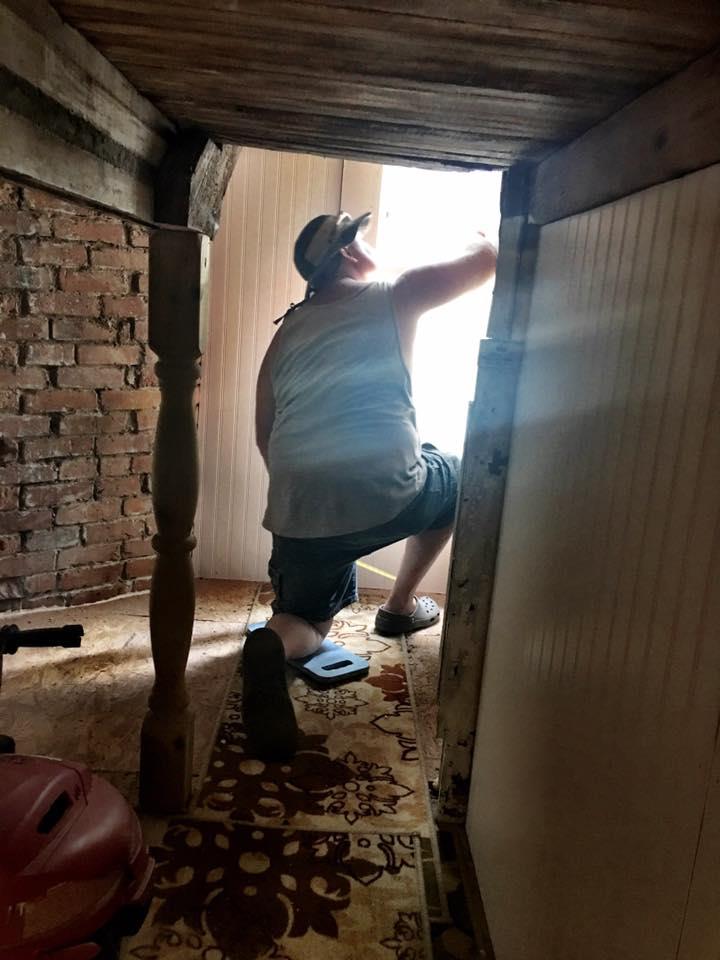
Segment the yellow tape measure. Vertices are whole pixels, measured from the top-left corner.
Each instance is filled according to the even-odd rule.
[[[396,581],[397,577],[386,571],[358,559],[357,565],[362,568],[392,581]]]

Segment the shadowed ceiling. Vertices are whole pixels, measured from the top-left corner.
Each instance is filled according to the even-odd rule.
[[[602,3],[567,0],[373,0],[307,2],[286,0],[57,0],[53,5],[146,95],[179,124],[201,126],[221,140],[256,146],[414,163],[428,161],[456,166],[507,166],[519,159],[538,160],[720,43],[720,4],[713,0],[606,0]]]

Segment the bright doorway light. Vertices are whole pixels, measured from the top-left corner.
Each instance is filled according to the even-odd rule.
[[[382,175],[377,236],[377,247],[382,276],[390,280],[408,268],[457,256],[482,232],[497,243],[500,215],[500,171],[447,172],[385,165]],[[415,345],[413,368],[413,391],[421,439],[447,452],[462,454],[468,406],[474,394],[479,341],[486,333],[493,283],[489,282],[483,287],[425,315],[420,322]]]

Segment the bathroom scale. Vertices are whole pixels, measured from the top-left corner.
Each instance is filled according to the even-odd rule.
[[[367,676],[369,669],[369,662],[361,656],[350,652],[326,638],[316,652],[306,657],[295,659],[288,659],[288,664],[299,673],[319,684],[330,685],[345,683]],[[265,626],[267,621],[250,623],[247,628],[248,633]]]

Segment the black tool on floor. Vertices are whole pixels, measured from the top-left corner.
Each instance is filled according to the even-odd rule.
[[[20,647],[54,647],[77,648],[81,646],[81,639],[84,634],[83,626],[79,624],[71,624],[55,627],[22,630],[16,625],[11,624],[0,627],[0,689],[2,685],[2,678],[3,656],[15,654]],[[11,736],[0,735],[0,753],[15,753],[15,743]]]

